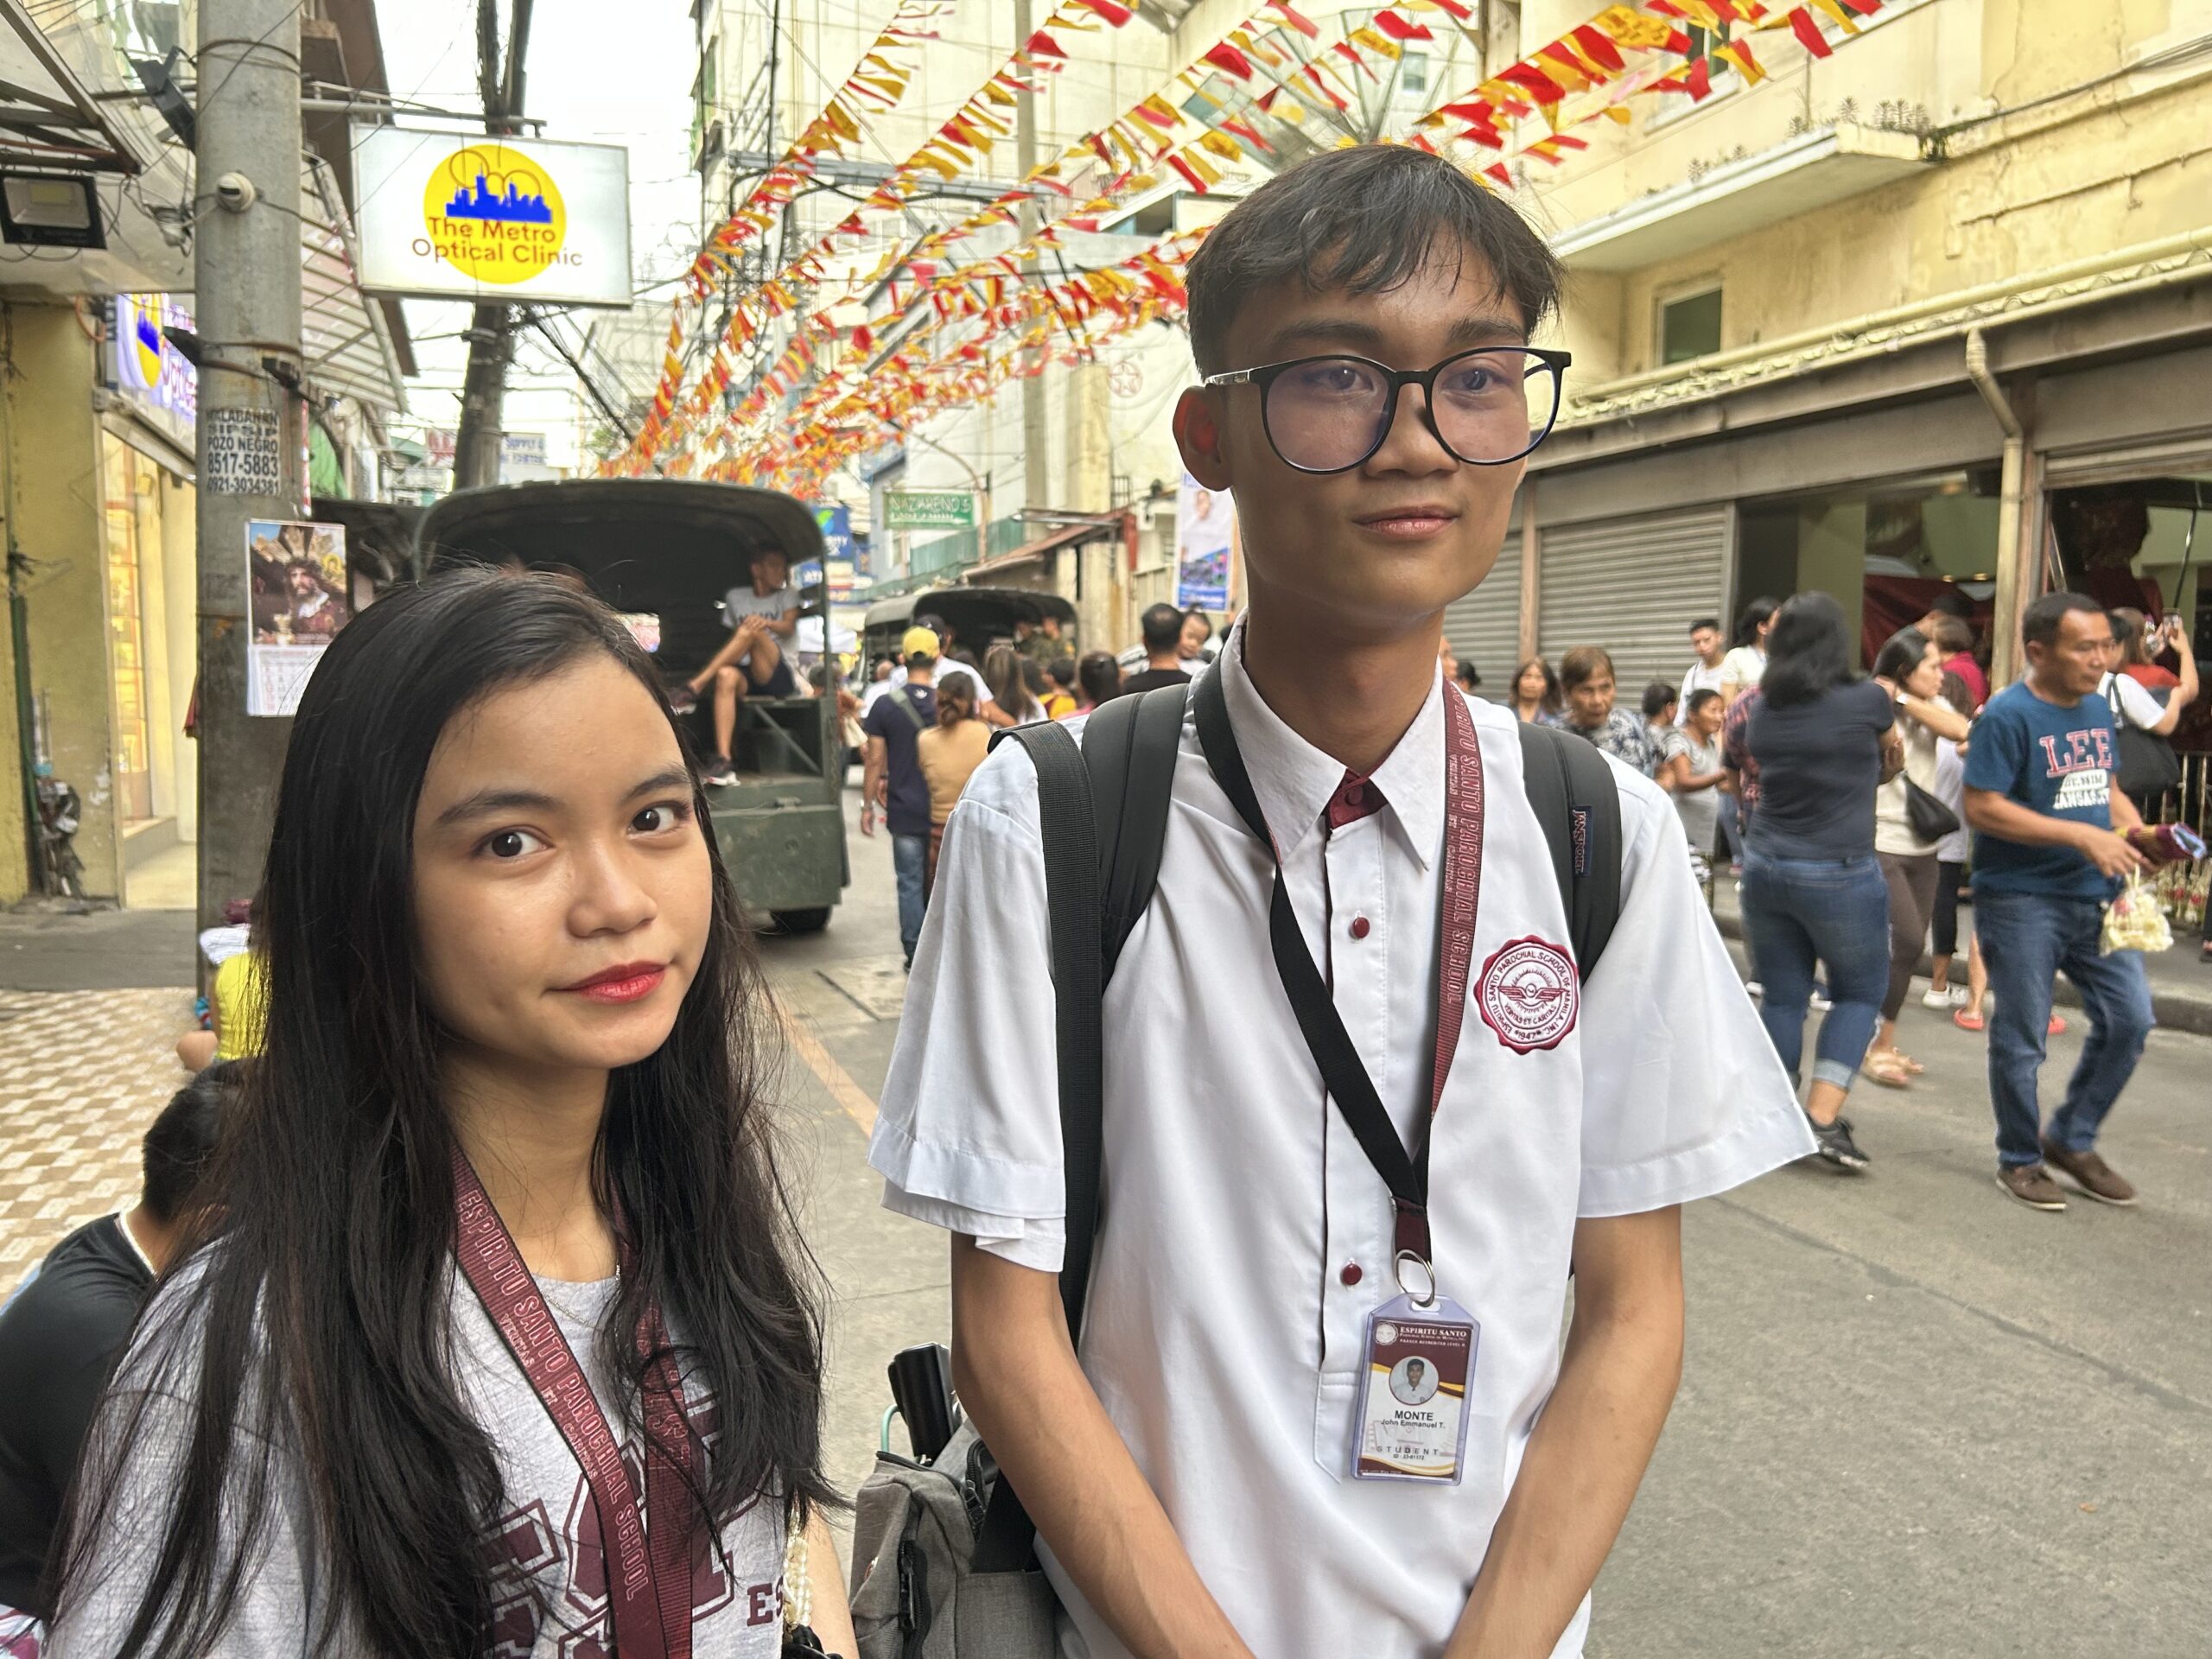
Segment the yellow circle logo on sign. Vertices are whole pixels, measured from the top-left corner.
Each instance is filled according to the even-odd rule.
[[[537,276],[556,259],[565,241],[566,210],[559,192],[549,173],[533,159],[494,141],[460,148],[433,169],[423,200],[425,223],[438,255],[475,280],[502,284],[519,283]]]

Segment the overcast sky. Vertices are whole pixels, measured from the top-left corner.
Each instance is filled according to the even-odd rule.
[[[698,180],[690,169],[690,90],[697,63],[692,27],[683,0],[537,0],[526,65],[525,111],[544,118],[546,139],[618,144],[628,149],[634,263],[639,284],[680,272],[695,249]],[[392,94],[462,112],[477,110],[473,0],[378,0],[379,25]],[[467,347],[455,335],[468,324],[467,305],[408,300],[405,304],[422,376],[409,385],[409,421],[433,426],[454,426]],[[509,431],[543,431],[554,464],[574,462],[574,378],[535,334],[521,334],[505,410]],[[560,326],[569,341],[597,314],[578,311]]]

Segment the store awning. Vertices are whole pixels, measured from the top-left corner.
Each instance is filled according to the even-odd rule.
[[[303,154],[302,189],[302,357],[307,380],[323,391],[350,396],[368,405],[396,413],[405,409],[405,394],[396,350],[382,305],[363,295],[359,282],[353,226],[327,165],[310,152]]]
[[[1046,558],[1062,549],[1121,536],[1123,527],[1122,515],[1116,514],[1057,527],[1046,535],[970,567],[961,577],[969,586],[988,586],[1026,567],[1044,568]]]
[[[59,51],[18,0],[0,2],[0,166],[137,175],[143,170],[143,159],[120,126],[94,101]]]
[[[1694,180],[1653,193],[1553,236],[1550,245],[1561,262],[1572,269],[1612,271],[1637,270],[1738,238],[1751,232],[1891,182],[1933,165],[1918,136],[1840,123],[1806,132],[1763,152],[1714,167]]]

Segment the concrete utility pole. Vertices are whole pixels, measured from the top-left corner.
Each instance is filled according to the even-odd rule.
[[[459,488],[499,482],[503,433],[503,410],[507,370],[512,359],[514,314],[510,304],[481,302],[474,307],[454,459],[454,485]],[[531,15],[531,0],[513,0],[505,73],[499,71],[495,0],[478,0],[480,85],[487,135],[504,136],[518,131],[523,109],[524,65]]]
[[[302,323],[300,6],[292,0],[200,0],[198,46],[197,213],[194,242],[196,323],[201,347],[197,426],[198,753],[200,828],[197,906],[201,926],[219,922],[224,904],[257,890],[290,721],[247,715],[247,648],[251,626],[247,531],[249,519],[297,519],[305,500],[305,408],[301,396]]]
[[[1051,505],[1050,458],[1046,390],[1041,374],[1030,373],[1022,378],[1020,391],[1026,507],[1035,509]],[[1017,94],[1016,168],[1025,181],[1039,163],[1034,95],[1026,91]],[[1033,34],[1031,0],[1013,0],[1016,44],[1026,43]],[[1019,207],[1019,233],[1026,243],[1040,227],[1035,197],[1027,195]],[[1032,352],[1027,368],[1034,368],[1039,353]]]

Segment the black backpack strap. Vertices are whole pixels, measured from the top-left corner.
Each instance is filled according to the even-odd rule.
[[[1569,921],[1572,949],[1580,976],[1586,985],[1602,957],[1619,915],[1623,839],[1618,789],[1604,756],[1593,745],[1573,734],[1530,722],[1518,722],[1526,793],[1549,845],[1555,876]]]
[[[1065,1190],[1065,1240],[1059,1287],[1072,1341],[1080,1332],[1096,1232],[1103,1136],[1102,1004],[1103,983],[1098,851],[1091,785],[1082,750],[1065,726],[1050,721],[1001,731],[991,741],[1015,741],[1027,749],[1037,774],[1055,1000],[1055,1036]],[[979,1572],[1020,1571],[1030,1565],[1034,1530],[1008,1480],[996,1481],[972,1560]]]
[[[1104,975],[1110,979],[1123,944],[1151,901],[1160,872],[1188,696],[1185,685],[1160,686],[1138,696],[1116,698],[1099,712],[1109,715],[1124,704],[1135,705],[1124,721],[1133,728],[1118,760],[1119,772],[1109,772],[1092,753],[1088,728],[1084,747],[1102,817],[1111,812],[1116,825],[1110,839],[1101,838]]]

